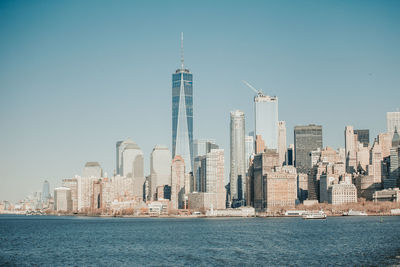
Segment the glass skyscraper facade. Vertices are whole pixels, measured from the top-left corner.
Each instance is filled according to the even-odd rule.
[[[295,166],[298,172],[307,173],[311,168],[311,151],[315,151],[315,150],[323,148],[322,129],[322,125],[315,125],[311,124],[306,126],[295,126],[294,131],[295,162]]]
[[[246,166],[245,159],[246,155],[245,140],[245,116],[243,112],[239,110],[235,110],[230,112],[230,190],[231,198],[230,200],[233,207],[237,207],[245,204],[244,202],[245,198],[246,186],[245,180],[246,176],[246,172],[245,168]]]
[[[255,137],[260,134],[265,144],[266,148],[271,149],[278,149],[278,98],[274,96],[267,96],[260,93],[254,98],[255,106]]]
[[[192,171],[193,155],[193,76],[188,69],[184,69],[182,65],[182,68],[177,70],[172,76],[172,157],[179,155],[184,159],[185,167],[187,173]]]

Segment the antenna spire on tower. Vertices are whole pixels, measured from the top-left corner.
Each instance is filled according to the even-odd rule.
[[[183,71],[184,67],[184,53],[183,38],[183,32],[181,32],[181,68]]]

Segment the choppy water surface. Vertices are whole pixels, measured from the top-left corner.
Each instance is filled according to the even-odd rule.
[[[299,218],[278,218],[212,219],[108,218],[66,217],[0,215],[0,266],[20,266],[27,265],[50,266],[135,266],[140,265],[163,266],[219,266],[290,265],[309,266],[332,265],[352,266],[357,265],[400,265],[400,217],[383,217],[383,223],[380,217],[345,217],[329,218],[325,221],[321,220],[303,220]]]

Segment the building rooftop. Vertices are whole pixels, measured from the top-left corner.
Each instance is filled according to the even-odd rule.
[[[85,165],[85,167],[100,167],[100,164],[97,162],[87,162]]]

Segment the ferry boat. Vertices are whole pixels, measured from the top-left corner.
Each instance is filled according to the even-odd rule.
[[[285,212],[285,216],[297,216],[299,217],[306,213],[306,211],[304,210],[289,210]]]
[[[327,217],[327,215],[321,210],[317,212],[314,211],[310,212],[308,212],[304,213],[302,217],[304,219],[326,219]]]
[[[367,216],[368,214],[362,211],[353,211],[351,208],[348,212],[344,212],[343,215],[344,216]]]

